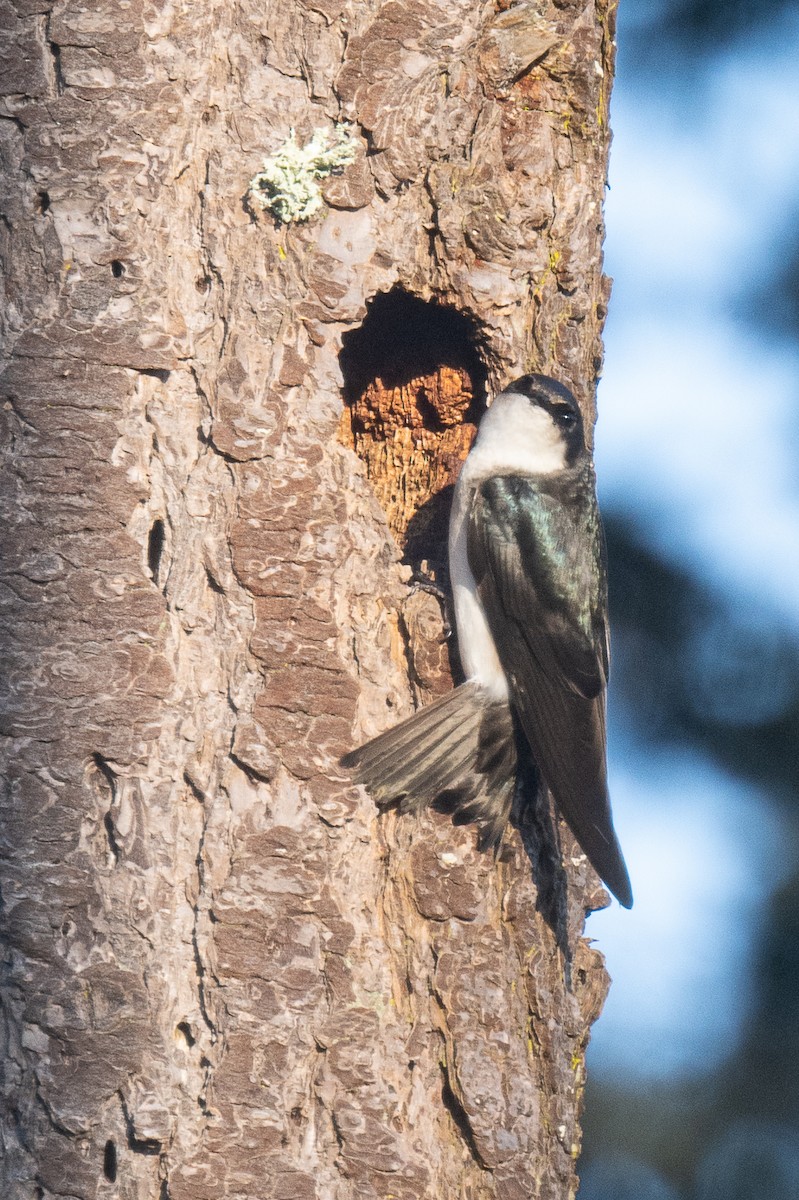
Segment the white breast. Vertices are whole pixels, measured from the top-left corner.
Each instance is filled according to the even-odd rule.
[[[508,684],[496,650],[468,561],[467,550],[468,518],[476,486],[484,479],[503,474],[542,475],[562,470],[566,465],[566,448],[558,428],[548,413],[517,393],[500,393],[482,420],[477,439],[461,471],[455,491],[449,529],[449,563],[461,662],[467,678],[477,680],[497,699],[508,698]]]
[[[496,699],[505,699],[508,695],[508,684],[499,660],[477,592],[475,579],[468,563],[467,548],[468,516],[474,492],[474,485],[464,478],[464,468],[456,486],[449,530],[449,555],[450,575],[461,663],[466,677],[480,681]]]

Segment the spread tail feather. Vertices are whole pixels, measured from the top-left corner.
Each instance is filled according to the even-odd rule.
[[[479,847],[496,849],[500,845],[510,815],[517,777],[517,750],[513,720],[508,703],[491,699],[477,683],[467,682],[342,758],[341,762],[382,806],[398,803],[401,811],[416,811],[437,801],[459,821],[475,821],[480,829]]]

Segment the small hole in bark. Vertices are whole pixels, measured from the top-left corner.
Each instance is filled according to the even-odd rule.
[[[417,569],[427,559],[433,579],[446,582],[446,542],[452,487],[475,434],[477,422],[485,406],[486,370],[479,353],[480,337],[475,320],[452,306],[420,300],[399,288],[373,298],[362,325],[344,336],[340,359],[344,380],[344,411],[338,437],[361,457],[394,536],[405,551],[405,560]]]
[[[193,1034],[190,1026],[187,1021],[182,1021],[177,1026],[177,1030],[182,1036],[189,1047],[193,1047],[196,1043],[196,1039]]]
[[[111,264],[111,270],[114,278],[121,278],[125,273],[125,268],[123,263],[119,260],[113,260]]]
[[[147,555],[148,567],[154,582],[159,583],[159,572],[165,541],[165,528],[163,520],[157,519],[153,524],[149,534]]]
[[[94,753],[91,758],[96,772],[91,782],[101,802],[110,806],[106,811],[103,820],[103,824],[109,849],[115,863],[119,862],[120,848],[117,838],[112,812],[117,796],[117,775],[103,756],[99,753]]]
[[[107,1180],[112,1183],[116,1182],[117,1176],[117,1152],[115,1142],[110,1139],[105,1143],[103,1158],[103,1172]]]
[[[38,191],[37,198],[36,207],[39,214],[45,214],[50,208],[51,202],[49,194],[46,190]]]

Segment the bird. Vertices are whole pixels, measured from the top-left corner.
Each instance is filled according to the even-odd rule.
[[[523,768],[531,756],[539,776],[598,876],[625,909],[634,903],[629,875],[613,824],[607,781],[606,694],[610,662],[605,541],[596,495],[595,473],[580,407],[569,388],[545,374],[525,374],[499,392],[482,417],[476,438],[456,482],[449,526],[449,570],[463,684],[343,757],[340,764],[383,806],[397,803],[404,813],[441,801],[459,819],[478,823],[480,849],[500,848],[515,802],[530,803],[530,772]]]

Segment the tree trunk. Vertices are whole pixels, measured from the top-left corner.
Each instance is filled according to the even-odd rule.
[[[225,3],[3,0],[2,259],[6,272],[4,562],[3,1024],[2,1196],[284,1200],[559,1199],[574,1195],[585,1043],[606,991],[602,960],[581,937],[585,911],[604,902],[598,882],[561,825],[566,892],[546,811],[523,822],[500,861],[476,851],[474,831],[434,812],[419,820],[381,814],[335,765],[343,752],[450,684],[439,600],[409,587],[407,561],[439,574],[447,495],[486,390],[530,368],[559,376],[592,412],[607,287],[600,270],[614,0],[537,0],[510,8],[466,0],[241,0]],[[307,223],[281,224],[253,208],[247,184],[294,126],[299,141],[348,120],[359,156],[327,185],[325,208]]]

